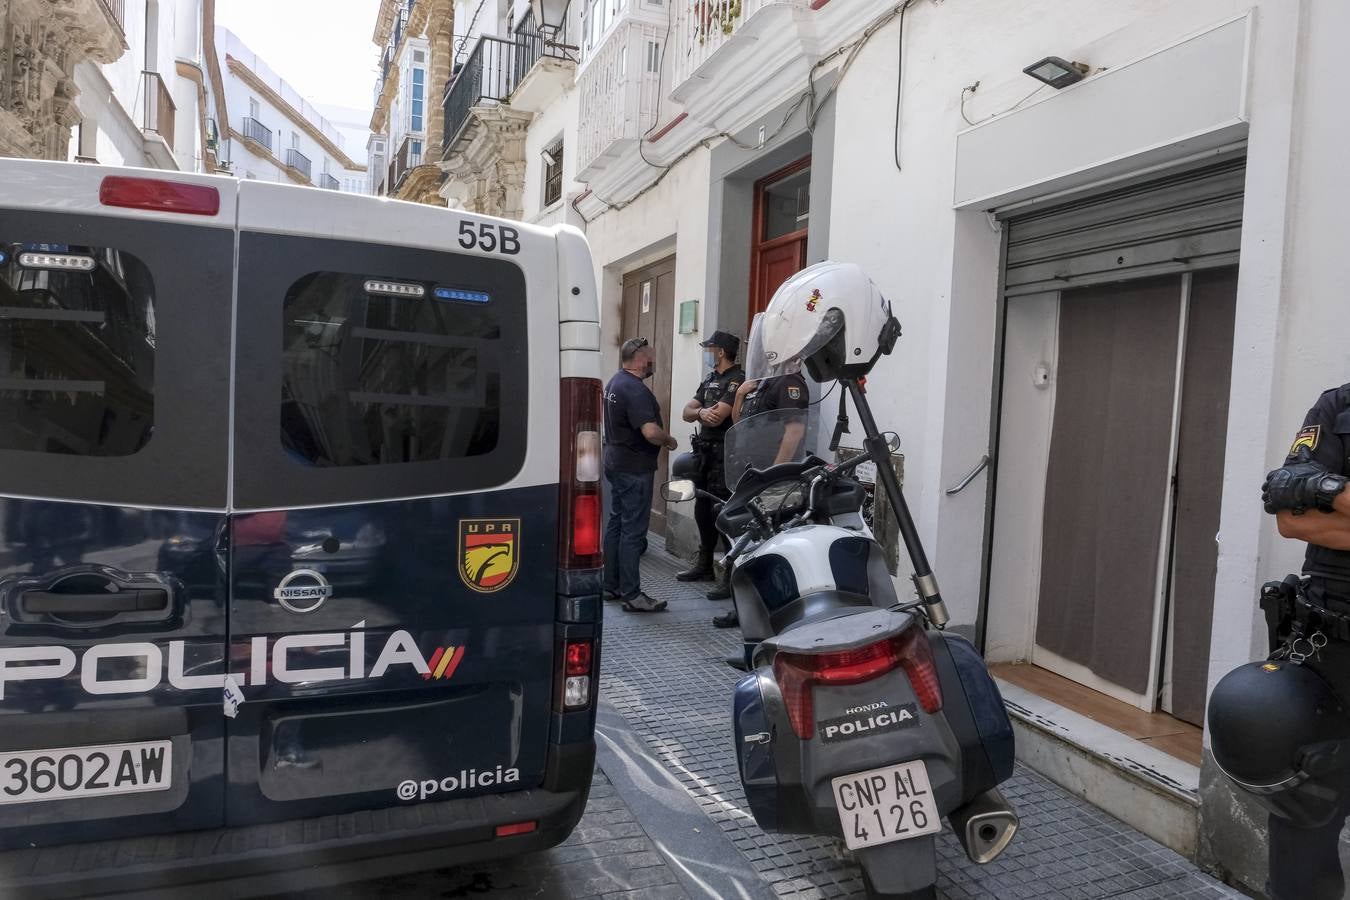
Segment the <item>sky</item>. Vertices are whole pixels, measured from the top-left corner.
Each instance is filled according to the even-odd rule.
[[[372,107],[379,51],[371,41],[380,4],[379,0],[216,0],[216,23],[229,29],[310,102],[315,104],[346,107],[369,112]]]

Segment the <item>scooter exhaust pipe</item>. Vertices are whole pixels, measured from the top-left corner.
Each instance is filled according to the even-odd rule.
[[[1019,826],[1019,817],[1000,792],[995,788],[980,795],[966,805],[949,814],[949,822],[971,861],[981,865],[991,862],[1003,852],[1011,841]]]

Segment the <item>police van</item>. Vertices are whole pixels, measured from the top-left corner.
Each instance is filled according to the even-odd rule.
[[[563,840],[579,819],[592,776],[600,632],[599,323],[592,263],[583,236],[566,226],[549,229],[414,204],[253,181],[61,163],[0,160],[0,896],[176,895],[201,888],[232,896],[281,892],[540,849]]]

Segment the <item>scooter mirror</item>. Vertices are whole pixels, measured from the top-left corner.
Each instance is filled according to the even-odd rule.
[[[887,432],[883,434],[888,448],[891,453],[899,452],[901,445],[900,437],[896,432]]]
[[[665,483],[662,487],[662,497],[668,502],[683,502],[695,498],[695,486],[693,481],[689,479],[677,479]]]

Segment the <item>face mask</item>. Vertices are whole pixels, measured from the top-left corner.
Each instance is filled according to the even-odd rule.
[[[711,350],[705,350],[703,354],[704,363],[704,367],[708,369],[712,369],[716,368],[717,362],[714,352]]]
[[[654,373],[654,362],[649,361],[646,365],[643,371],[643,379],[647,379],[652,377]]]

